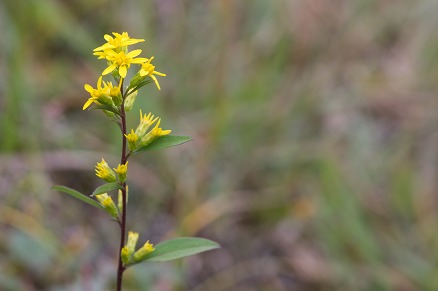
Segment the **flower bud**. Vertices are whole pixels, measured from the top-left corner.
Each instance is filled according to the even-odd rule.
[[[135,92],[130,93],[125,99],[124,103],[125,111],[130,111],[132,108],[135,102],[136,98],[138,94],[138,91],[133,91]]]
[[[130,257],[128,249],[126,246],[124,246],[121,251],[121,258],[124,265],[126,265],[130,263]]]
[[[122,190],[119,189],[118,192],[118,208],[121,213],[123,210],[123,199]],[[128,186],[126,186],[126,204],[128,203],[129,191]]]
[[[138,262],[144,260],[147,255],[155,250],[155,249],[152,244],[147,241],[143,246],[134,253],[133,258],[132,257],[133,262]]]
[[[125,246],[127,249],[127,254],[129,258],[134,254],[137,242],[139,237],[139,233],[130,231],[128,233],[128,238],[127,242]]]
[[[114,218],[118,219],[118,211],[116,206],[112,199],[107,193],[102,193],[104,194],[100,194],[96,195],[96,198],[106,211],[108,213]]]

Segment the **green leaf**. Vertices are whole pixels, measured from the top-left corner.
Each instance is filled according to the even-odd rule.
[[[92,109],[99,109],[109,111],[114,113],[118,115],[120,115],[120,113],[118,109],[119,108],[117,108],[113,106],[107,105],[101,104],[103,105],[95,105],[92,107],[89,108]]]
[[[165,135],[158,138],[150,144],[139,148],[133,151],[132,153],[135,154],[145,151],[159,150],[165,148],[182,144],[188,141],[192,140],[192,138],[188,136]]]
[[[124,188],[120,186],[118,182],[111,182],[113,183],[108,183],[100,186],[94,190],[92,194],[89,196],[93,197],[96,195],[106,193],[116,189],[118,189],[122,190]]]
[[[104,209],[101,205],[94,200],[83,194],[75,190],[65,186],[58,185],[54,186],[50,189],[66,193],[77,199],[82,201],[88,204],[100,209]]]
[[[210,240],[201,238],[191,237],[183,237],[165,241],[155,246],[155,250],[146,256],[146,258],[142,261],[167,261],[185,257],[203,252],[214,249],[220,248],[220,245]]]
[[[127,96],[138,90],[142,87],[152,82],[153,82],[150,78],[146,79],[146,77],[143,81],[137,84],[135,85],[137,86],[132,86],[130,85],[127,89]]]

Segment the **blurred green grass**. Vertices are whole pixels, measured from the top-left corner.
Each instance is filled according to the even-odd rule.
[[[197,235],[219,241],[224,248],[175,263],[139,266],[126,272],[126,290],[438,290],[436,275],[438,210],[437,199],[437,117],[438,40],[435,35],[438,6],[433,0],[415,1],[311,1],[124,1],[89,0],[65,1],[7,0],[0,2],[0,27],[2,31],[0,58],[0,290],[105,290],[114,281],[117,228],[104,215],[49,189],[52,184],[63,184],[88,193],[100,182],[93,176],[93,166],[101,158],[117,161],[120,133],[98,112],[80,110],[87,97],[83,83],[94,84],[104,65],[92,56],[92,49],[103,42],[103,33],[127,31],[134,37],[147,39],[141,46],[147,56],[154,55],[157,69],[169,76],[160,80],[163,91],[157,92],[151,85],[140,93],[128,124],[135,126],[139,107],[163,117],[163,127],[194,137],[194,141],[181,147],[143,156],[131,164],[130,226],[155,243],[175,235]]]

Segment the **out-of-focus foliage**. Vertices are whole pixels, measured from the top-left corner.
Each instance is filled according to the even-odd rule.
[[[137,229],[154,244],[176,236],[202,236],[220,242],[222,249],[177,262],[139,266],[126,272],[125,290],[438,290],[436,271],[438,230],[437,172],[438,154],[437,113],[438,72],[437,1],[338,0],[332,1],[305,0],[247,1],[194,0],[116,1],[100,0],[0,0],[0,212],[0,290],[104,290],[114,284],[118,230],[102,213],[69,197],[49,190],[53,184],[63,184],[89,194],[100,182],[93,176],[93,165],[103,157],[115,163],[119,146],[119,129],[96,111],[82,112],[82,106],[88,97],[82,86],[95,80],[104,67],[91,54],[92,49],[104,42],[103,33],[128,31],[131,36],[147,40],[139,46],[168,77],[160,79],[162,92],[150,85],[140,91],[134,112],[141,108],[166,118],[164,126],[176,134],[194,136],[194,141],[165,151],[148,153],[130,163],[130,229]],[[132,113],[131,125],[139,118]]]

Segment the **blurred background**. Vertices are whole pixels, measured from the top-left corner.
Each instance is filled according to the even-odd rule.
[[[119,162],[120,132],[100,111],[81,111],[88,94],[82,87],[86,83],[93,85],[106,65],[92,56],[92,49],[104,43],[104,33],[128,31],[132,37],[147,39],[134,47],[143,49],[143,57],[155,56],[156,69],[168,75],[159,79],[163,91],[159,92],[152,84],[142,89],[127,124],[130,129],[138,124],[138,109],[161,116],[163,128],[195,138],[192,142],[163,151],[144,154],[130,160],[130,191],[129,228],[139,232],[141,241],[157,242],[178,236],[199,236],[218,241],[223,248],[175,262],[139,265],[125,272],[125,290],[438,290],[438,201],[437,197],[438,131],[437,107],[438,75],[438,1],[340,0],[329,1],[307,0],[185,0],[118,1],[100,0],[2,0],[0,4],[0,153],[0,290],[113,290],[119,229],[105,214],[49,187],[60,183],[88,194],[101,183],[94,175],[94,164],[103,157],[110,163]]]

